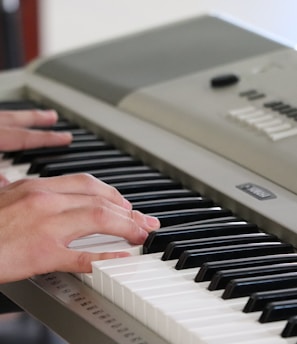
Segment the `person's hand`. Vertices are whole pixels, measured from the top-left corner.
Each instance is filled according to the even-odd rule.
[[[124,252],[104,253],[92,253],[75,251],[67,248],[70,242],[77,238],[96,233],[120,236],[135,244],[142,244],[150,231],[158,229],[160,225],[159,220],[136,211],[132,210],[131,204],[114,188],[89,175],[81,174],[18,181],[0,189],[0,283],[18,280],[30,277],[36,274],[41,274],[54,271],[73,272],[91,272],[91,261],[124,256],[129,254]]]
[[[70,133],[62,132],[56,132],[49,130],[44,131],[28,129],[26,128],[35,126],[42,127],[47,127],[56,123],[58,117],[54,110],[30,110],[6,111],[0,110],[0,151],[5,152],[9,151],[52,146],[66,145],[70,144],[72,140],[72,136]]]

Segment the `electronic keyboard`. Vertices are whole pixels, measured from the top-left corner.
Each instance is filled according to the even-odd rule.
[[[1,155],[0,172],[13,182],[22,178],[33,178],[83,172],[89,173],[115,187],[139,210],[158,217],[162,228],[150,234],[144,245],[132,245],[121,238],[98,234],[74,240],[70,245],[71,249],[98,252],[122,250],[131,252],[131,257],[93,262],[91,274],[71,274],[55,272],[0,286],[0,291],[23,309],[39,319],[70,343],[143,344],[233,344],[280,344],[297,343],[297,287],[296,182],[297,104],[295,98],[297,56],[294,49],[219,17],[203,16],[160,27],[34,62],[24,69],[0,73],[0,109],[55,108],[59,114],[59,121],[52,129],[71,131],[75,140],[68,146],[13,152]]]

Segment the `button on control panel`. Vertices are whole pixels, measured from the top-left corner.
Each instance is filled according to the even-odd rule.
[[[225,75],[220,75],[212,78],[211,81],[211,87],[214,88],[221,88],[234,85],[235,84],[239,82],[239,78],[237,75],[233,74],[223,74]]]

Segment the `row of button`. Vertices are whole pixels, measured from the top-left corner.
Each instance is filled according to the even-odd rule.
[[[296,120],[297,120],[297,108],[287,104],[280,101],[272,101],[267,103],[266,104],[265,102],[264,107],[271,109],[271,110],[279,113],[288,117],[289,118]]]
[[[243,124],[255,129],[261,132],[267,136],[272,140],[275,141],[297,135],[297,127],[290,119],[281,117],[280,115],[257,108],[252,106],[246,107],[233,109],[228,111],[228,115],[229,117],[238,121]]]
[[[263,104],[263,107],[266,108],[270,109],[270,110],[286,116],[291,119],[297,120],[297,108],[292,106],[291,105],[278,100],[272,100],[274,101],[269,101]],[[240,97],[244,97],[248,100],[251,101],[260,99],[266,97],[266,94],[262,92],[255,89],[250,89],[245,91],[241,91],[239,94]]]
[[[252,89],[250,90],[244,91],[239,94],[242,97],[247,97],[247,99],[253,101],[251,100],[255,100],[266,97],[266,95],[265,94],[254,89]]]

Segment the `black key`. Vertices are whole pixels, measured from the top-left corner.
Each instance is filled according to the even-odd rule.
[[[187,222],[183,224],[179,224],[170,226],[162,227],[162,229],[177,229],[182,230],[196,227],[202,225],[215,224],[234,223],[240,224],[244,224],[248,223],[240,219],[234,216],[226,216],[222,217],[214,218],[209,219],[194,221]]]
[[[58,163],[50,164],[44,167],[40,173],[40,176],[43,177],[55,176],[80,172],[84,172],[93,169],[97,169],[101,168],[104,169],[113,167],[136,166],[142,165],[142,163],[129,156],[125,156],[117,159],[112,158],[100,159],[92,159],[84,161],[74,162]]]
[[[232,214],[230,210],[219,207],[212,207],[208,208],[185,209],[169,211],[153,213],[149,213],[150,215],[158,218],[160,222],[162,227],[170,226],[183,223],[208,219],[221,217],[228,216]]]
[[[46,108],[42,105],[30,100],[13,100],[11,101],[1,101],[0,104],[0,109],[3,110],[24,110],[38,109],[42,109]]]
[[[297,316],[294,316],[289,318],[287,323],[284,329],[281,334],[281,336],[285,338],[297,336]]]
[[[260,323],[265,323],[277,321],[286,320],[292,316],[296,316],[297,314],[297,299],[291,299],[293,300],[279,301],[270,303],[264,308],[263,312],[260,317],[259,320]]]
[[[284,106],[277,109],[278,112],[282,114],[283,114],[287,111],[291,110],[293,108],[289,105],[284,105]]]
[[[27,150],[16,153],[12,164],[17,164],[22,163],[31,162],[35,159],[61,155],[65,154],[80,153],[85,153],[86,156],[88,152],[113,149],[112,145],[109,145],[102,141],[96,140],[98,141],[86,142],[80,142],[72,143],[67,146],[51,147],[32,149]]]
[[[118,183],[122,183],[134,181],[147,181],[154,180],[158,179],[159,180],[163,178],[166,179],[168,178],[164,176],[163,177],[161,173],[157,172],[147,172],[145,173],[134,173],[123,175],[119,175],[106,177],[102,177],[99,179],[104,182],[110,184]]]
[[[287,273],[275,275],[262,276],[254,277],[249,278],[235,279],[229,282],[222,296],[223,299],[227,299],[248,296],[256,292],[273,290],[282,289],[286,289],[296,285],[297,281],[297,271],[292,273]]]
[[[86,141],[92,140],[93,141],[99,141],[106,142],[96,134],[84,128],[79,127],[78,125],[74,125],[74,126],[64,130],[72,134],[73,140],[72,142],[75,142],[77,140],[83,140],[84,136]],[[55,131],[55,127],[50,127],[52,126],[46,128],[46,129],[51,130]],[[63,124],[57,127],[57,131],[59,131],[59,127],[64,127],[62,126],[66,124]],[[46,130],[44,129],[42,129],[42,130]]]
[[[178,259],[182,253],[182,252],[186,250],[201,249],[210,247],[214,247],[230,245],[257,242],[261,242],[274,241],[278,240],[277,238],[267,234],[263,233],[256,233],[252,234],[241,234],[229,236],[225,236],[210,238],[196,239],[172,242],[168,244],[162,256],[162,260],[167,260]]]
[[[22,312],[23,310],[13,302],[4,295],[5,294],[0,293],[0,302],[1,306],[0,310],[0,314],[14,313],[18,312]],[[2,337],[3,339],[3,336]]]
[[[214,248],[203,249],[199,250],[188,250],[183,252],[178,261],[176,267],[177,270],[191,268],[196,267],[200,267],[204,263],[208,261],[213,261],[222,259],[226,259],[243,258],[249,256],[257,256],[269,254],[273,252],[279,253],[294,252],[294,250],[292,246],[288,244],[284,244],[276,242],[270,243],[254,243],[242,245],[233,245]]]
[[[157,231],[154,231],[149,234],[143,246],[143,253],[147,254],[148,253],[160,252],[164,251],[166,247],[170,242],[175,241],[195,239],[215,237],[220,236],[240,234],[249,233],[254,233],[258,232],[258,228],[254,225],[245,223],[227,222],[223,223],[205,224],[193,226],[179,228],[179,227],[171,229],[162,228]]]
[[[101,150],[97,151],[81,152],[66,154],[56,155],[40,158],[34,159],[30,167],[27,172],[27,174],[35,174],[40,172],[45,166],[56,163],[56,164],[60,163],[73,162],[82,162],[86,160],[95,159],[100,159],[113,158],[122,157],[126,156],[119,150],[111,149],[113,150]]]
[[[3,154],[2,159],[13,159],[14,157],[18,152],[19,151],[0,152]]]
[[[175,188],[177,189],[169,190],[160,190],[148,192],[138,193],[134,193],[126,194],[125,197],[127,199],[131,202],[136,202],[154,200],[161,200],[170,198],[194,196],[197,196],[197,193],[190,190],[185,189],[181,188]]]
[[[275,274],[291,272],[297,272],[297,263],[286,263],[282,264],[268,265],[262,266],[245,268],[241,269],[237,269],[223,270],[216,272],[208,287],[209,290],[214,291],[212,290],[224,289],[229,282],[233,279],[244,278],[259,276],[271,275]]]
[[[197,196],[196,197],[192,196],[193,197],[187,197],[173,198],[162,200],[154,200],[146,201],[134,202],[133,207],[135,209],[148,213],[173,210],[188,209],[202,207],[210,207],[214,205],[213,202],[209,199]]]
[[[118,183],[110,184],[114,187],[119,190],[119,192],[125,196],[130,193],[139,193],[151,191],[165,190],[174,189],[180,186],[180,183],[167,178],[168,179],[163,179],[147,181],[141,181],[122,183]]]
[[[296,120],[297,114],[297,109],[295,109],[289,113],[286,113],[287,118],[288,117]]]
[[[80,128],[78,129],[72,129],[67,131],[72,134],[73,138],[72,144],[76,142],[76,139],[89,133],[87,130]],[[15,151],[5,152],[5,153],[3,157],[5,159],[11,159],[18,155],[28,151],[26,150],[17,150],[19,151]],[[60,147],[49,147],[47,148],[40,148],[40,150],[46,149],[50,149],[48,150],[52,149],[50,148],[57,149]],[[101,141],[98,137],[97,140],[99,140]],[[111,145],[110,148],[113,148]],[[102,144],[104,143],[102,140]],[[37,149],[38,151],[38,148]]]
[[[276,106],[283,104],[281,101],[272,101],[264,103],[264,107],[270,108],[274,108]]]
[[[90,134],[92,133],[88,134],[80,135],[73,136],[72,141],[72,143],[87,142],[93,142],[98,141],[98,137],[94,134]]]
[[[46,130],[63,131],[69,131],[73,129],[79,129],[79,127],[77,124],[69,122],[66,120],[61,120],[50,126],[45,127],[41,126],[34,126],[34,129],[39,130]]]
[[[253,89],[245,91],[239,93],[240,96],[242,97],[246,97],[258,94],[258,91]]]
[[[287,108],[289,109],[282,110],[279,112],[288,116],[290,116],[290,114],[294,114],[297,113],[297,109],[292,107]]]
[[[265,265],[282,263],[297,262],[297,253],[291,253],[289,254],[277,254],[264,256],[254,257],[248,257],[244,258],[227,260],[219,261],[207,262],[202,265],[197,274],[195,278],[196,282],[210,281],[215,273],[220,270],[252,267],[255,266],[261,266]]]
[[[88,134],[92,135],[92,133],[86,129],[84,128],[79,128],[81,127],[77,128],[66,130],[71,133],[74,139],[77,137],[83,136],[84,135],[88,135]],[[96,135],[96,139],[102,141],[104,141],[98,137],[98,135]]]
[[[274,111],[280,111],[285,108],[287,108],[288,105],[281,102],[278,103],[280,104],[275,104],[275,105],[271,107]]]
[[[289,289],[284,289],[268,291],[260,292],[253,293],[250,297],[248,301],[243,309],[243,312],[248,313],[252,312],[261,311],[265,308],[267,304],[271,302],[288,300],[293,299],[297,299],[297,288],[291,288]]]
[[[94,170],[90,170],[86,172],[88,173],[99,179],[106,178],[114,176],[125,176],[125,175],[133,173],[133,174],[140,173],[138,174],[154,172],[155,170],[148,166],[144,165],[135,165],[137,166],[117,167],[104,169]]]

